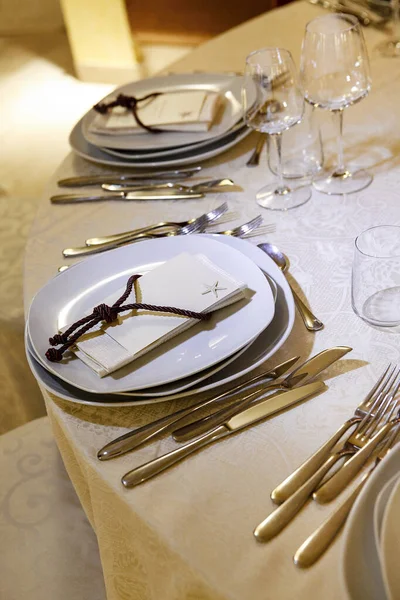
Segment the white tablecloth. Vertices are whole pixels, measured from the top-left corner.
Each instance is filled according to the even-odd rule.
[[[291,259],[291,280],[325,324],[325,329],[315,334],[308,333],[298,317],[289,340],[269,364],[299,353],[305,359],[317,351],[335,345],[349,345],[355,350],[325,373],[329,391],[278,417],[211,446],[140,487],[125,491],[119,480],[126,471],[174,447],[172,440],[163,438],[113,462],[101,463],[96,459],[96,450],[118,435],[177,409],[184,401],[142,407],[108,409],[79,406],[46,395],[47,407],[66,467],[98,537],[108,599],[200,600],[337,599],[347,597],[341,582],[341,543],[340,539],[312,569],[300,572],[293,566],[292,555],[308,534],[329,514],[333,507],[307,506],[300,516],[278,537],[266,545],[257,544],[252,535],[253,527],[274,508],[268,496],[272,488],[318,447],[351,413],[388,361],[400,362],[399,337],[391,331],[379,331],[367,325],[352,313],[350,297],[350,278],[354,237],[363,230],[378,223],[400,223],[400,102],[400,60],[382,59],[372,50],[385,34],[371,29],[364,29],[372,63],[373,90],[367,99],[345,112],[345,143],[348,160],[367,166],[374,175],[374,183],[364,191],[345,197],[328,197],[313,191],[311,202],[286,214],[266,212],[255,204],[255,191],[270,177],[264,160],[256,170],[244,166],[254,141],[252,136],[229,152],[205,164],[205,176],[230,176],[245,190],[194,201],[170,203],[108,203],[74,206],[51,206],[48,197],[57,190],[55,181],[62,177],[101,172],[99,168],[69,154],[47,189],[28,243],[26,258],[25,299],[27,307],[34,293],[57,272],[57,267],[65,262],[60,252],[64,247],[82,244],[87,237],[125,230],[129,222],[133,226],[197,215],[227,199],[231,208],[240,212],[239,223],[262,212],[267,222],[276,222],[277,230],[267,238],[282,248]],[[182,72],[195,70],[236,71],[243,69],[245,55],[255,48],[278,45],[290,48],[297,62],[305,23],[323,11],[301,1],[255,19],[203,45],[171,69]],[[325,135],[328,149],[333,133],[326,126]]]

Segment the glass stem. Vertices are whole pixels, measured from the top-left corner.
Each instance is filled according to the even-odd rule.
[[[275,193],[282,194],[287,193],[288,189],[284,184],[283,176],[282,161],[282,136],[281,132],[276,134],[272,134],[271,137],[273,138],[276,150],[277,156],[277,169],[278,185]]]
[[[344,164],[343,143],[343,110],[333,110],[334,117],[336,121],[337,133],[337,166],[335,170],[335,175],[342,175],[346,173],[346,168]]]

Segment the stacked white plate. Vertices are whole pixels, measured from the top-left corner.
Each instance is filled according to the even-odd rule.
[[[398,554],[400,546],[400,444],[397,444],[376,469],[369,479],[357,500],[348,519],[344,533],[344,550],[342,563],[344,583],[348,597],[352,600],[398,600],[400,596],[400,574],[398,564]]]
[[[231,382],[253,370],[273,355],[289,336],[294,320],[294,304],[290,289],[282,273],[268,256],[255,246],[243,240],[223,236],[201,234],[194,236],[182,236],[144,241],[139,245],[128,245],[83,261],[58,275],[41,289],[32,301],[26,326],[26,348],[28,360],[35,377],[49,391],[71,402],[109,406],[159,402],[200,393]],[[251,297],[217,311],[212,327],[199,324],[108,376],[101,378],[70,352],[61,363],[50,363],[45,356],[50,337],[63,327],[90,313],[94,307],[125,286],[129,276],[136,273],[143,274],[183,252],[205,255],[215,264],[246,284],[252,292]]]
[[[154,92],[163,92],[197,90],[217,92],[222,100],[216,121],[207,132],[168,132],[155,134],[148,132],[133,135],[101,134],[91,132],[91,125],[97,114],[92,108],[75,126],[70,135],[70,145],[77,154],[93,162],[113,167],[134,167],[143,168],[150,167],[183,165],[202,161],[215,156],[235,145],[250,133],[243,121],[243,113],[241,103],[241,95],[242,77],[232,74],[195,73],[197,74],[174,74],[151,78],[125,85],[113,91],[103,102],[111,101],[120,93],[139,98]]]

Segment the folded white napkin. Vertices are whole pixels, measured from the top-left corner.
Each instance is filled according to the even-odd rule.
[[[169,131],[200,132],[208,131],[214,121],[220,105],[220,96],[216,92],[200,91],[190,91],[168,92],[139,104],[137,110],[139,117],[144,124]],[[106,115],[99,114],[94,118],[89,128],[92,133],[109,134],[142,134],[147,133],[136,121],[131,110],[119,107],[111,109]]]
[[[246,286],[243,282],[238,281],[214,264],[206,256],[184,253],[168,261],[141,277],[135,284],[137,302],[185,309],[201,313],[206,313],[226,306],[244,298]],[[81,360],[101,377],[113,372],[151,350],[197,323],[197,319],[181,316],[140,310],[121,314],[115,324],[100,323],[78,341],[74,351]],[[104,301],[110,306],[120,297],[124,290],[120,289]],[[132,294],[125,303],[131,303],[135,301]]]

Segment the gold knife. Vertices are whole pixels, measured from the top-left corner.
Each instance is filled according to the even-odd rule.
[[[195,199],[203,198],[205,194],[201,193],[182,192],[174,191],[173,193],[159,192],[146,192],[122,192],[110,195],[86,195],[86,196],[71,194],[64,194],[52,196],[50,199],[51,203],[58,204],[66,204],[88,202],[109,201],[113,201],[117,200],[121,201],[140,200],[172,200]]]
[[[217,427],[200,437],[170,452],[132,470],[124,475],[121,480],[123,485],[128,488],[134,487],[140,484],[163,471],[199,449],[215,441],[260,421],[313,395],[320,393],[326,389],[324,382],[315,382],[278,395],[273,398],[269,397],[262,402],[250,407],[229,419],[224,424]]]
[[[106,174],[87,176],[70,177],[58,181],[58,185],[62,187],[79,187],[96,185],[100,185],[104,183],[111,183],[137,181],[141,182],[145,181],[175,178],[180,179],[190,177],[201,170],[200,166],[193,167],[175,170],[167,170],[138,172],[134,172],[123,174],[116,173],[112,174]]]

